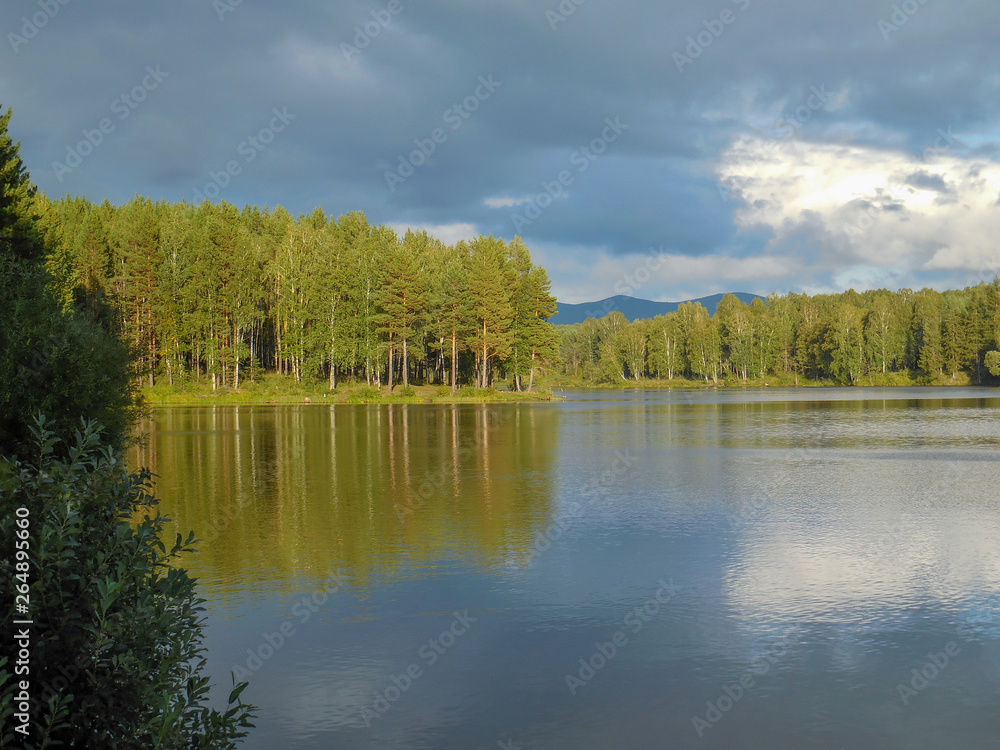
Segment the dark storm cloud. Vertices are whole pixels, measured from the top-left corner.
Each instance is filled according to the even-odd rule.
[[[906,184],[919,188],[933,191],[944,194],[950,194],[954,192],[940,175],[931,174],[926,171],[922,170],[909,175],[906,179]]]
[[[819,5],[781,0],[678,2],[578,0],[463,4],[406,0],[337,3],[182,0],[170,3],[6,2],[0,10],[0,103],[15,109],[12,126],[35,181],[49,194],[81,193],[94,200],[124,201],[136,193],[176,200],[214,194],[233,203],[282,204],[295,213],[320,206],[334,215],[361,208],[375,222],[435,225],[472,223],[478,230],[541,243],[620,255],[661,247],[680,255],[752,256],[768,251],[768,235],[738,230],[739,195],[720,192],[714,168],[735,138],[747,135],[902,150],[921,159],[934,146],[990,158],[995,154],[1000,56],[995,40],[1000,7],[983,1],[908,0],[897,4],[858,0]],[[574,179],[528,225],[513,221],[565,169]],[[582,172],[572,159],[600,138],[608,117],[629,125]],[[824,236],[814,221],[789,234],[789,253],[809,254],[809,227]],[[943,190],[945,178],[928,173],[916,187]],[[150,89],[148,68],[167,74]],[[487,94],[480,80],[497,81]]]

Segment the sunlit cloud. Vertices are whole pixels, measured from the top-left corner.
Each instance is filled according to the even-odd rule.
[[[793,140],[778,142],[746,137],[734,141],[722,155],[717,169],[720,182],[740,202],[734,218],[743,230],[764,229],[770,233],[769,252],[807,254],[816,268],[826,268],[840,284],[865,286],[906,281],[908,274],[932,271],[988,273],[1000,267],[995,237],[1000,233],[1000,165],[980,157],[968,157],[944,151],[921,155],[867,146],[820,143]]]
[[[396,223],[388,225],[400,236],[404,236],[407,230],[411,230],[415,233],[424,232],[447,245],[451,245],[463,240],[471,240],[479,234],[475,225],[468,223],[459,223],[443,225],[415,224]]]

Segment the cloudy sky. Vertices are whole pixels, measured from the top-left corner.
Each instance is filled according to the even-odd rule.
[[[624,290],[638,297],[671,301],[731,290],[761,293],[964,286],[1000,271],[1000,44],[1000,5],[988,0],[844,0],[817,4],[794,0],[524,0],[472,3],[401,0],[266,3],[261,0],[173,0],[169,3],[66,0],[5,0],[0,11],[0,104],[15,109],[12,130],[35,182],[50,196],[70,194],[122,203],[137,193],[172,201],[209,199],[284,206],[295,214],[319,206],[332,215],[362,209],[372,222],[425,228],[447,242],[481,233],[524,238],[563,302],[588,302]]]

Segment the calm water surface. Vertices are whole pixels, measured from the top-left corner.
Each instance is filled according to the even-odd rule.
[[[154,412],[147,446],[132,459],[153,466],[164,510],[180,529],[194,528],[204,540],[188,562],[208,602],[207,642],[212,679],[225,689],[235,668],[250,680],[246,698],[260,706],[260,719],[245,748],[545,748],[738,748],[787,749],[1000,748],[1000,393],[990,389],[852,389],[570,393],[562,404],[172,408]]]

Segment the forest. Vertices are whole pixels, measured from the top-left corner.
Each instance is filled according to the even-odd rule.
[[[685,379],[716,383],[726,379],[747,382],[773,378],[777,383],[790,384],[804,380],[845,384],[980,383],[1000,372],[1000,278],[988,283],[943,293],[929,289],[892,291],[882,290],[811,296],[801,294],[775,295],[746,304],[731,294],[724,296],[713,316],[699,303],[683,303],[676,312],[630,323],[620,311],[560,329],[563,378],[571,382],[620,384],[642,380],[671,381]]]
[[[270,372],[303,381],[325,381],[332,390],[344,379],[380,388],[413,381],[457,387],[460,382],[485,389],[502,377],[516,390],[532,390],[537,372],[553,365],[558,359],[558,336],[547,320],[556,310],[546,270],[533,264],[525,243],[482,236],[448,246],[422,232],[399,237],[390,228],[370,225],[360,211],[333,219],[320,210],[294,218],[282,208],[235,207],[227,203],[166,203],[137,197],[121,207],[69,197],[53,201],[38,194],[35,202],[48,249],[47,267],[69,307],[84,298],[107,301],[117,313],[122,337],[133,348],[143,384],[211,383],[212,389],[231,388]]]
[[[515,391],[532,391],[542,373],[547,383],[590,385],[651,381],[682,384],[743,382],[871,384],[982,383],[1000,372],[1000,279],[955,291],[880,290],[811,296],[793,293],[745,303],[732,294],[723,298],[713,316],[699,303],[683,303],[677,312],[631,323],[619,312],[566,327],[547,323],[557,308],[546,271],[533,263],[524,242],[482,236],[448,246],[424,233],[397,234],[388,227],[371,225],[360,211],[332,218],[319,209],[295,218],[282,208],[157,202],[139,196],[121,207],[68,197],[54,202],[39,194],[34,198],[47,249],[46,265],[68,307],[89,299],[110,303],[144,384],[193,384],[232,389],[270,373],[331,388],[348,381],[378,388],[416,383],[487,388],[503,380]]]

